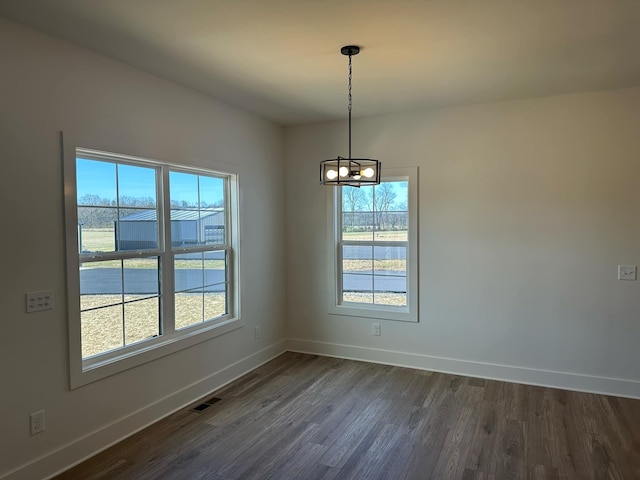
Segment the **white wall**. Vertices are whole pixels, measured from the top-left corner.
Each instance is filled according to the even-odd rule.
[[[384,167],[419,166],[419,243],[420,323],[412,324],[382,320],[382,337],[371,336],[371,319],[328,315],[327,280],[331,258],[326,236],[327,187],[318,187],[318,161],[348,153],[345,122],[290,127],[286,129],[288,285],[287,300],[288,333],[292,349],[408,365],[423,368],[640,397],[640,282],[617,281],[617,264],[640,265],[640,88],[356,119],[353,126],[353,155],[381,159]]]
[[[385,166],[420,166],[420,324],[382,321],[382,337],[372,337],[370,319],[327,315],[329,258],[326,234],[327,189],[317,184],[318,161],[346,153],[346,124],[341,122],[287,128],[284,139],[280,127],[115,61],[0,19],[0,145],[2,218],[0,284],[0,479],[42,478],[204,394],[282,350],[285,333],[290,348],[449,371],[640,397],[640,282],[617,282],[617,264],[640,264],[640,88],[359,119],[354,124],[354,154],[382,159]],[[210,161],[234,164],[240,171],[242,195],[242,267],[244,328],[153,362],[70,392],[68,378],[61,159],[58,132],[62,130],[109,145],[125,153],[169,154],[206,167]],[[50,288],[56,293],[56,309],[35,314],[24,314],[24,292]],[[29,437],[28,413],[41,409],[46,409],[46,432]],[[263,339],[253,340],[253,327],[261,325]],[[286,273],[288,325],[284,325]]]
[[[284,335],[284,236],[283,133],[280,127],[205,96],[78,47],[41,34],[0,18],[0,157],[2,176],[0,195],[2,210],[0,285],[1,310],[0,335],[0,478],[43,478],[103,446],[193,400],[282,351]],[[70,392],[68,371],[62,180],[59,137],[60,129],[78,138],[95,139],[121,153],[147,152],[207,167],[212,161],[233,164],[239,170],[242,201],[242,312],[246,327],[161,359]],[[25,314],[24,292],[53,288],[56,299],[53,311]],[[28,414],[41,408],[46,411],[46,432],[30,438]],[[254,329],[260,324],[263,338],[254,341]]]

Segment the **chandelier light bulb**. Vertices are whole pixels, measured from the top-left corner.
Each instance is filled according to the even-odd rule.
[[[326,177],[330,180],[334,180],[336,177],[337,179],[338,174],[336,171],[336,170],[331,169],[326,171]]]
[[[339,170],[340,177],[344,177],[348,176],[349,172],[348,168],[344,166],[341,166]]]
[[[367,178],[371,178],[374,176],[375,172],[373,168],[369,167],[365,169],[360,173],[363,175]]]
[[[361,179],[361,175],[358,173],[357,173],[353,175],[353,177],[355,180],[359,180]]]

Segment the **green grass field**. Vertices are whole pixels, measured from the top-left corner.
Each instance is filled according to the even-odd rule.
[[[114,251],[115,247],[115,242],[114,229],[99,229],[83,228],[81,237],[82,239],[81,251],[96,252]]]

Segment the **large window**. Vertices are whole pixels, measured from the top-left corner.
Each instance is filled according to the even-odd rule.
[[[411,321],[417,321],[417,230],[415,193],[417,178],[416,169],[397,169],[385,172],[380,185],[356,188],[347,186],[337,187],[333,198],[332,239],[335,258],[332,281],[336,286],[330,309],[332,313]]]
[[[72,385],[80,385],[228,331],[238,316],[237,286],[236,177],[232,174],[186,168],[154,161],[78,148],[73,158],[65,163],[66,202]]]

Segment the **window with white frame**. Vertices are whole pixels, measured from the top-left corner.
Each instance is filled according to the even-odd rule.
[[[80,385],[172,352],[237,327],[230,325],[238,319],[236,210],[236,175],[186,167],[128,156],[77,148],[74,157],[65,162],[65,183],[70,187],[66,194],[66,205],[72,386]]]
[[[335,294],[330,305],[330,313],[409,321],[417,321],[417,213],[416,209],[417,169],[413,168],[384,170],[381,185],[360,187],[343,186],[336,188],[332,199],[333,207],[331,238],[335,259],[333,273],[331,280]]]

